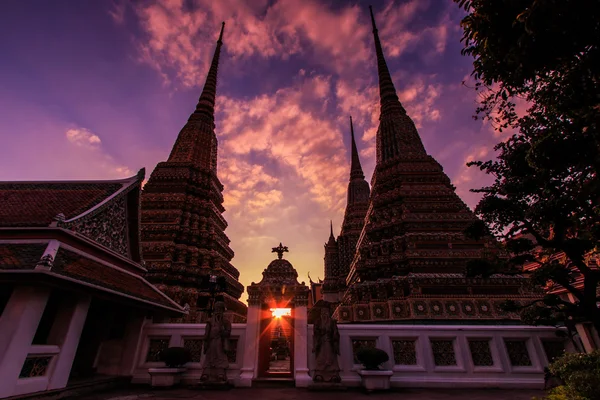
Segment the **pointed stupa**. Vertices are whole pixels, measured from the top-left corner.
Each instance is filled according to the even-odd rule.
[[[327,245],[336,245],[336,240],[333,231],[332,220],[330,220],[330,234]]]
[[[225,22],[222,22],[221,29],[211,64],[203,89],[195,110],[191,115],[189,119],[191,121],[201,119],[205,119],[214,125],[214,112],[216,95],[218,66],[224,30]]]
[[[372,6],[369,6],[376,51],[379,81],[381,114],[383,115],[389,112],[396,111],[406,113],[400,102],[387,65],[383,52],[382,46],[380,41],[372,8]]]
[[[350,172],[347,196],[347,207],[342,228],[342,232],[344,232],[347,225],[347,221],[348,207],[352,205],[359,204],[368,203],[370,192],[369,186],[365,179],[360,160],[356,143],[352,117],[350,116],[351,148],[351,161]],[[361,216],[364,220],[364,215]]]
[[[217,83],[217,77],[220,54],[223,43],[223,35],[225,23],[223,21],[212,60],[199,100],[194,111],[190,116],[188,121],[179,134],[168,159],[169,162],[177,162],[192,163],[198,168],[207,170],[211,170],[216,173],[217,163],[217,146],[218,142],[214,130],[215,128],[214,117]]]
[[[459,197],[440,164],[426,152],[415,126],[398,99],[384,56],[372,9],[371,18],[377,61],[380,91],[380,122],[376,136],[377,156],[370,197],[362,231],[356,244],[345,283],[348,287],[334,316],[340,322],[351,322],[401,320],[484,320],[507,319],[496,305],[518,294],[523,298],[532,297],[524,288],[527,279],[516,278],[488,279],[474,279],[465,277],[466,265],[473,260],[479,260],[495,248],[490,237],[477,240],[468,239],[463,231],[478,219]],[[340,237],[339,246],[343,244]]]
[[[377,133],[376,148],[376,157],[378,165],[400,157],[409,158],[415,155],[425,155],[426,153],[414,123],[407,114],[398,97],[384,55],[371,5],[370,10],[377,60],[380,96],[380,125]],[[375,184],[377,172],[376,170],[370,183]]]
[[[206,286],[206,278],[213,274],[225,279],[222,295],[232,322],[243,322],[247,311],[246,305],[238,301],[245,287],[239,282],[239,272],[231,263],[234,253],[229,245],[230,241],[225,232],[227,223],[223,216],[223,186],[217,177],[217,158],[218,144],[215,131],[214,116],[218,66],[224,31],[223,22],[211,65],[197,106],[179,133],[168,160],[157,165],[144,188],[142,196],[142,252],[148,268],[147,279],[158,286],[180,304],[188,303],[191,307],[189,313],[182,322],[202,322],[207,316],[202,306],[210,294]]]
[[[353,125],[352,116],[350,116],[351,142],[351,165],[350,180],[357,179],[364,179],[364,175],[361,164],[356,144]]]
[[[367,212],[370,193],[369,184],[365,181],[356,143],[352,118],[350,116],[351,150],[351,158],[346,208],[340,234],[335,242],[331,231],[328,245],[325,250],[325,276],[323,290],[324,297],[327,301],[338,302],[346,288],[346,279],[352,259],[355,253],[356,245],[364,224],[365,216]],[[328,253],[328,249],[334,248],[330,243],[336,243],[336,257]],[[338,265],[335,269],[329,265]]]

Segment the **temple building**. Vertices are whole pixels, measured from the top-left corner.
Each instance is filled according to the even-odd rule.
[[[209,304],[216,295],[223,298],[232,322],[244,322],[247,308],[239,299],[245,287],[239,282],[239,272],[231,263],[234,253],[230,247],[230,240],[224,232],[228,224],[223,217],[223,186],[217,177],[217,141],[214,118],[218,66],[224,27],[223,23],[209,71],[198,104],[179,134],[168,159],[156,166],[143,190],[142,199],[142,253],[148,269],[147,278],[182,306],[189,307],[188,315],[175,321],[182,322],[200,322],[205,321]]]
[[[143,327],[151,317],[159,319],[184,315],[184,309],[144,279],[145,269],[141,263],[140,240],[140,197],[144,171],[138,175],[122,180],[93,181],[0,182],[0,312],[0,398],[61,388],[90,379],[130,376],[137,362],[136,348]]]
[[[352,118],[350,116],[351,148],[351,162],[347,196],[347,204],[340,234],[336,240],[333,233],[333,226],[330,227],[330,236],[328,241],[325,245],[325,275],[322,292],[324,300],[331,302],[339,302],[346,290],[346,278],[356,251],[356,246],[364,225],[365,218],[369,204],[370,189],[363,172],[355,140]]]
[[[466,237],[463,231],[478,218],[457,195],[454,187],[438,162],[426,152],[414,123],[408,115],[399,100],[386,63],[372,11],[371,16],[378,68],[380,99],[380,123],[376,136],[376,166],[371,182],[371,192],[365,219],[356,247],[347,268],[338,254],[338,269],[347,287],[334,316],[341,322],[446,320],[489,320],[518,319],[518,315],[504,312],[499,305],[506,299],[526,300],[538,297],[538,293],[530,289],[525,277],[496,275],[489,278],[467,278],[465,274],[468,261],[494,256],[500,250],[492,236],[475,241]],[[332,236],[326,247],[326,271],[337,271],[328,264],[336,261],[333,252],[334,242]],[[351,175],[359,182],[362,172],[354,164],[358,162],[353,144],[353,166]],[[351,226],[354,234],[360,227],[358,210]],[[348,196],[349,202],[354,195],[351,177]],[[368,192],[361,183],[360,201]],[[325,293],[330,290],[326,274]],[[347,218],[351,208],[346,211]]]

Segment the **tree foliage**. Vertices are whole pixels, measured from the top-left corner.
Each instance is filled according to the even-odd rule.
[[[481,95],[475,118],[489,120],[498,131],[510,129],[514,133],[495,147],[498,159],[468,163],[495,177],[492,185],[474,190],[483,195],[475,210],[492,232],[502,238],[513,256],[508,266],[515,269],[536,261],[540,266],[531,276],[535,283],[564,288],[576,301],[572,304],[553,295],[531,305],[525,316],[531,321],[544,324],[584,320],[593,322],[600,332],[600,312],[597,305],[600,274],[594,260],[600,244],[600,136],[600,8],[595,0],[453,0],[468,12],[462,21],[464,49],[461,53],[473,57],[475,87]],[[526,111],[517,112],[518,102],[528,105]]]

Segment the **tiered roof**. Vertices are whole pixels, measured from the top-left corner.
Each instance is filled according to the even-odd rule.
[[[50,284],[79,291],[83,290],[140,307],[167,311],[176,315],[182,315],[184,310],[141,276],[146,270],[140,263],[139,244],[139,193],[144,174],[142,169],[137,175],[126,179],[99,181],[0,182],[0,201],[4,205],[0,210],[0,280],[11,282],[25,281],[29,283]]]

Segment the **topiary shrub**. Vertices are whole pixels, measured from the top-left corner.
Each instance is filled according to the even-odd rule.
[[[552,373],[565,383],[564,388],[568,400],[600,400],[600,351],[597,350],[589,354],[579,353],[568,353],[561,357],[551,364],[549,368]]]
[[[382,350],[377,348],[366,347],[358,350],[356,354],[357,359],[360,361],[367,370],[379,370],[379,365],[389,360],[389,356],[386,352]]]
[[[160,353],[160,359],[165,363],[167,367],[172,368],[176,368],[181,366],[192,360],[191,359],[191,356],[188,350],[182,347],[171,347],[164,350]]]

